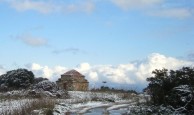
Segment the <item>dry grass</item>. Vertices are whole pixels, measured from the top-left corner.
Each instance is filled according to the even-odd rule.
[[[5,104],[6,106],[6,108],[1,110],[0,115],[36,115],[36,113],[32,113],[34,109],[35,110],[42,110],[42,113],[46,115],[50,113],[50,115],[52,115],[52,111],[55,105],[56,101],[55,99],[45,98],[44,99],[40,98],[41,99],[27,99],[24,101],[25,100],[18,101],[17,99],[17,106],[19,107],[11,107],[13,106],[12,104],[13,100],[6,100],[6,102],[2,102],[4,106]]]

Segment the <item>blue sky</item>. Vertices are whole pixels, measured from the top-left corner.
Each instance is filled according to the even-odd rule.
[[[0,62],[0,74],[4,73],[8,70],[20,67],[28,68],[35,72],[36,76],[41,76],[56,80],[61,73],[73,68],[78,70],[86,75],[90,82],[94,83],[99,83],[103,80],[109,80],[111,84],[115,84],[119,85],[130,84],[146,83],[145,80],[150,74],[151,69],[164,67],[172,69],[187,65],[193,66],[194,54],[194,1],[192,0],[72,0],[70,1],[60,0],[0,0],[0,15],[1,19],[0,23],[1,27],[0,42],[0,51],[1,55]],[[118,79],[122,77],[122,80],[130,82],[123,82]],[[157,58],[156,62],[152,63],[155,58]],[[142,72],[148,70],[149,73]],[[162,59],[164,63],[161,64]],[[131,69],[126,69],[132,67]],[[114,75],[109,75],[114,73]]]

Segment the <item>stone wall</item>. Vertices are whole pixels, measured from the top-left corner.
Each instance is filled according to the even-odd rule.
[[[78,82],[74,82],[76,83],[73,83],[73,90],[80,91],[84,91],[88,90],[88,82],[80,82],[82,83]]]
[[[71,73],[70,75],[68,72],[62,75],[61,74],[61,78],[59,78],[57,82],[56,82],[59,87],[66,90],[73,91],[84,91],[88,90],[88,84],[89,84],[88,82],[83,75],[74,70],[73,69],[73,73],[71,70],[70,74]]]
[[[67,90],[81,91],[85,91],[88,90],[88,84],[87,80],[82,80],[82,82],[70,80],[60,80],[62,81],[58,81],[57,84],[60,88]]]

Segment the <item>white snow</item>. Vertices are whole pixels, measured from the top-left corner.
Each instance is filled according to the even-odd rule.
[[[117,109],[129,106],[131,104],[122,104],[118,105],[114,105],[106,109],[109,111],[115,109]]]
[[[102,92],[103,93],[97,92],[93,92],[85,91],[87,92],[77,91],[70,91],[68,92],[71,98],[74,99],[89,99],[96,98],[96,97],[103,100],[104,99],[108,99],[116,101],[118,101],[122,100],[122,95],[114,93]]]
[[[84,103],[77,103],[73,104],[61,103],[55,106],[54,113],[54,115],[58,115],[65,114],[67,112],[73,112],[80,113],[84,113],[88,110],[92,108],[98,107],[104,105],[102,106],[107,106],[107,104],[103,104],[102,102],[88,102]]]
[[[133,103],[133,99],[125,99],[127,100],[122,99],[122,95],[118,93],[113,93],[101,92],[103,93],[97,92],[93,92],[85,91],[87,92],[75,91],[69,91],[70,98],[68,99],[57,99],[53,114],[56,115],[66,114],[67,112],[79,114],[83,114],[92,109],[99,108],[104,108],[108,111],[110,111],[122,108],[126,108]],[[35,100],[36,99],[19,99],[15,100],[13,99],[9,99],[5,100],[1,99],[0,102],[0,114],[2,114],[7,111],[12,111],[16,109],[19,109],[26,104],[27,104]],[[19,94],[23,95],[20,93],[24,91],[12,91],[14,92],[9,92],[5,95],[10,95]],[[34,110],[33,113],[41,113],[41,110]],[[100,99],[99,101],[93,100],[95,101],[91,100],[94,98],[98,98]],[[114,102],[106,101],[108,100],[114,100]],[[48,92],[47,92],[48,94],[50,93]]]
[[[69,91],[69,96],[70,94],[71,99],[61,100],[58,102],[61,102],[62,103],[58,103],[55,107],[54,111],[54,115],[59,115],[67,113],[67,112],[79,114],[83,114],[92,109],[99,108],[108,108],[105,110],[110,111],[116,109],[118,109],[126,107],[126,108],[131,104],[133,103],[132,99],[124,100],[122,98],[120,94],[113,93],[109,93],[103,92],[104,93],[97,92],[99,93],[93,92],[89,92],[73,91]],[[115,101],[116,102],[100,101],[93,101],[90,99],[94,98],[95,97],[102,99],[111,99]],[[62,102],[60,101],[64,101]]]
[[[190,85],[181,85],[179,86],[174,88],[174,90],[175,90],[186,93],[191,93],[191,87],[188,86]]]
[[[15,100],[11,99],[9,100],[0,100],[0,114],[2,114],[6,112],[6,111],[10,111],[12,113],[14,110],[19,109],[26,104],[31,102],[32,101],[34,100],[32,99],[23,99]]]
[[[92,103],[92,107],[91,105],[82,109],[82,110],[77,113],[82,114],[87,112],[87,111],[94,108],[105,107],[112,105],[110,104],[105,104],[101,103],[100,105],[100,103],[96,104],[95,102],[90,102]]]

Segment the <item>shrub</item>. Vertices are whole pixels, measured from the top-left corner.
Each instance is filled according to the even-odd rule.
[[[34,79],[34,84],[36,84],[42,81],[47,80],[49,80],[47,78],[39,77]]]
[[[18,69],[16,70],[12,70],[7,72],[7,73],[0,76],[0,90],[3,91],[17,89],[25,89],[29,87],[34,81],[34,74],[30,71],[29,71],[26,69]]]
[[[164,104],[166,106],[170,106],[172,107],[174,111],[178,111],[181,113],[194,113],[194,97],[193,99],[194,93],[194,68],[186,67],[181,68],[183,69],[175,70],[176,71],[172,70],[168,71],[167,69],[157,70],[157,69],[152,72],[154,75],[154,77],[147,78],[148,83],[149,82],[148,86],[145,90],[151,95],[151,99],[153,103],[153,104],[158,105]]]
[[[57,84],[48,80],[44,80],[40,82],[34,85],[33,84],[33,89],[37,89],[45,91],[52,91],[50,92],[54,91],[57,91],[58,89],[58,88]]]
[[[29,93],[27,93],[31,96],[36,97],[41,97],[45,96],[50,97],[65,98],[68,98],[69,97],[68,92],[64,90],[60,90],[56,83],[54,82],[48,81],[50,80],[44,80],[43,78],[43,81],[41,81],[36,84],[35,84],[31,87],[30,88]]]

